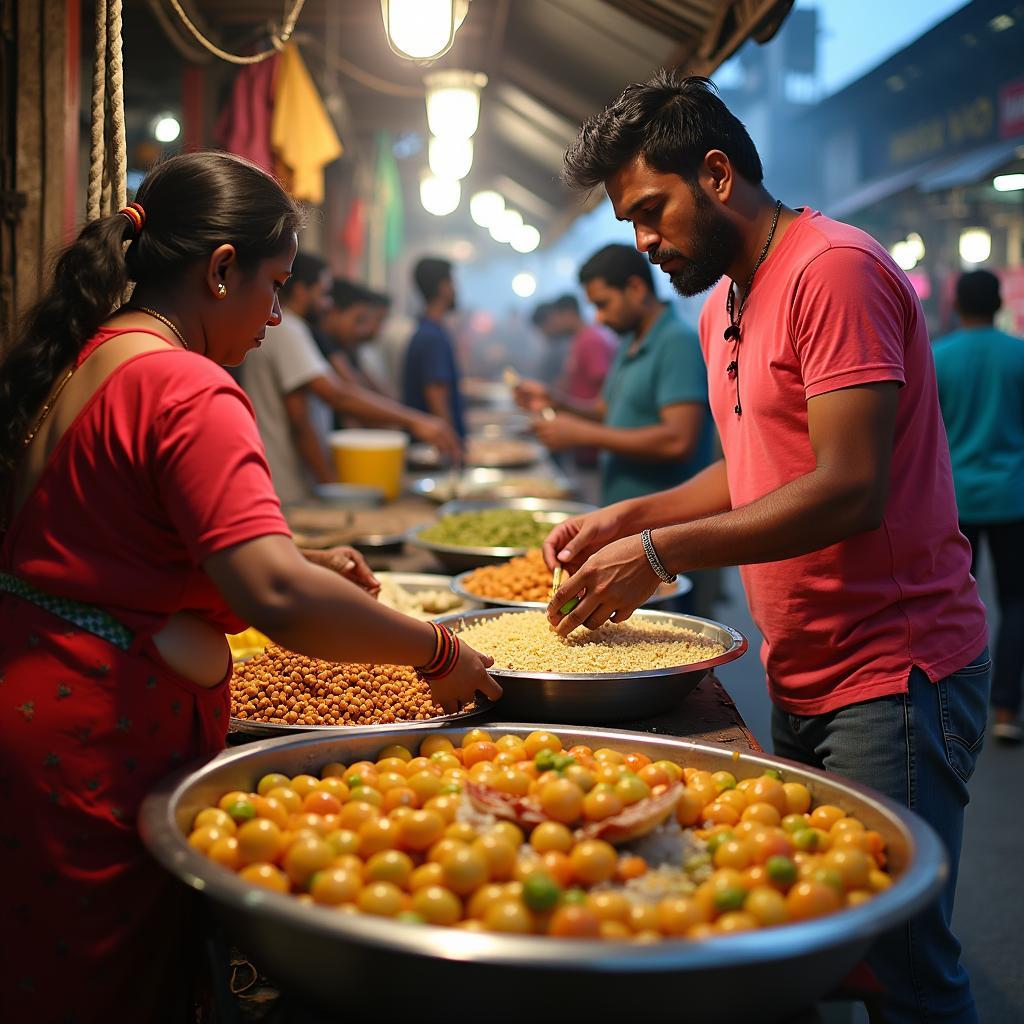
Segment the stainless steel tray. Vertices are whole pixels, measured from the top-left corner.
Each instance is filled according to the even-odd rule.
[[[518,608],[532,610],[547,608],[547,602],[533,601],[521,601],[481,595],[471,591],[465,586],[465,579],[475,570],[467,570],[450,579],[450,585],[453,592],[467,600],[491,607]],[[692,589],[692,582],[686,575],[680,575],[674,584],[661,584],[644,606],[649,607],[660,605],[689,593]]]
[[[513,499],[465,500],[447,502],[438,509],[438,518],[454,513],[494,509],[516,509],[534,512],[536,520],[549,523],[553,526],[569,517],[595,511],[595,506],[584,503],[556,499],[517,498]],[[443,544],[425,540],[420,536],[427,526],[412,528],[406,535],[406,541],[411,545],[430,551],[446,567],[456,572],[475,568],[481,565],[498,563],[526,552],[527,547],[468,547]]]
[[[196,813],[231,789],[250,790],[265,772],[317,772],[325,763],[375,757],[382,746],[382,733],[353,728],[343,736],[309,734],[237,747],[165,780],[144,802],[140,815],[141,836],[159,864],[209,901],[238,943],[274,981],[342,1019],[423,1020],[476,1024],[485,1005],[487,1018],[496,1024],[564,1021],[569,1006],[575,1019],[635,1020],[639,1008],[673,1008],[671,1018],[693,1024],[771,1024],[804,1009],[835,988],[861,959],[874,937],[908,920],[935,897],[947,874],[945,855],[936,834],[916,815],[858,784],[765,754],[737,754],[727,748],[648,734],[551,725],[567,746],[578,743],[644,753],[711,771],[726,769],[741,779],[761,774],[767,766],[782,770],[787,780],[808,784],[817,801],[838,805],[881,833],[887,844],[895,884],[862,905],[807,922],[691,942],[664,942],[655,946],[465,932],[360,915],[345,915],[247,884],[190,847],[184,835]],[[427,735],[461,736],[463,729],[420,727],[388,730],[387,740],[415,748]],[[527,735],[536,725],[489,725],[492,735]]]
[[[488,670],[503,688],[502,713],[520,716],[525,720],[556,721],[577,724],[604,724],[644,718],[662,713],[678,705],[713,668],[736,660],[746,652],[749,643],[741,633],[729,626],[695,616],[653,610],[641,609],[633,614],[634,619],[686,628],[723,645],[726,649],[722,655],[689,665],[624,673],[589,673],[585,674],[522,672],[494,667]],[[522,614],[526,610],[508,607],[440,617],[436,620],[458,631],[462,625],[494,618],[504,614]]]
[[[441,504],[460,499],[477,500],[503,500],[526,497],[560,501],[570,498],[573,493],[573,486],[563,474],[542,463],[531,472],[520,472],[488,468],[471,468],[459,474],[442,472],[416,477],[409,482],[408,489],[414,493]],[[547,493],[538,494],[538,483]]]
[[[233,716],[229,719],[230,732],[266,738],[281,736],[292,736],[304,733],[331,734],[347,734],[355,730],[364,730],[369,729],[381,734],[414,727],[432,725],[457,725],[462,722],[468,722],[491,711],[494,705],[488,701],[481,702],[478,697],[479,706],[471,710],[413,722],[400,722],[375,725],[338,726],[293,725],[270,723],[246,719],[240,719]]]
[[[548,450],[537,442],[518,438],[511,439],[492,435],[484,437],[469,438],[467,441],[465,463],[468,467],[498,469],[520,469],[536,465],[546,457]],[[435,446],[421,443],[409,446],[406,453],[406,463],[412,469],[436,470],[449,464],[449,460]],[[487,458],[486,451],[473,450],[481,445],[485,446],[490,443],[503,443],[512,440],[517,447],[518,454]]]

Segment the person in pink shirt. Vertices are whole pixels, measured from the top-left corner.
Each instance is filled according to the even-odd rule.
[[[565,564],[573,574],[554,596],[547,614],[559,633],[625,619],[671,574],[738,564],[755,621],[764,637],[761,653],[772,703],[775,753],[861,781],[915,810],[940,833],[951,861],[950,876],[938,902],[874,945],[868,959],[888,993],[885,1021],[973,1024],[978,1016],[950,923],[970,777],[984,738],[990,673],[985,614],[970,572],[971,548],[959,531],[951,470],[924,316],[913,288],[883,247],[862,231],[807,208],[788,209],[765,189],[759,156],[748,134],[705,79],[662,70],[647,84],[629,86],[609,108],[586,121],[565,157],[565,180],[574,188],[606,187],[617,217],[633,224],[637,245],[684,296],[711,290],[700,319],[700,339],[708,369],[709,399],[725,457],[674,489],[614,505],[557,526],[544,544],[548,562]],[[558,610],[574,596],[581,600],[564,618]]]
[[[598,325],[585,323],[581,315],[579,301],[572,294],[564,294],[548,304],[543,329],[545,333],[568,336],[571,341],[558,385],[565,396],[578,401],[592,401],[599,397],[617,350],[617,341]]]

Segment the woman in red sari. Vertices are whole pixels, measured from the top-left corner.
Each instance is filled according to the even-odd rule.
[[[5,868],[0,904],[0,1021],[153,1022],[173,1019],[169,994],[187,988],[179,954],[198,941],[184,929],[183,899],[147,855],[137,835],[135,815],[145,793],[174,768],[223,746],[229,714],[230,657],[223,634],[254,625],[291,650],[330,660],[393,662],[424,666],[436,700],[449,709],[478,690],[494,698],[501,692],[485,672],[490,660],[463,646],[459,651],[433,627],[380,606],[368,592],[375,581],[363,562],[353,559],[344,577],[307,561],[292,542],[277,501],[249,402],[221,366],[239,363],[281,317],[276,293],[290,274],[301,211],[272,178],[240,159],[205,152],[172,158],[146,177],[131,208],[87,225],[57,263],[54,280],[0,366],[0,787],[0,850]],[[118,305],[130,282],[135,284],[129,304]]]

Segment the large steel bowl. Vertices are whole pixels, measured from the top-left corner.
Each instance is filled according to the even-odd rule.
[[[713,668],[736,660],[746,652],[749,643],[741,633],[729,626],[696,616],[640,608],[631,619],[685,628],[723,645],[725,650],[721,655],[699,662],[669,668],[651,669],[622,674],[588,673],[523,672],[494,667],[487,671],[502,685],[501,713],[526,720],[555,721],[576,724],[602,724],[642,719],[660,714],[678,705]],[[457,631],[463,626],[509,614],[521,614],[527,610],[505,607],[440,617],[436,620]]]
[[[570,517],[595,511],[595,505],[558,499],[524,498],[450,501],[438,508],[438,517],[465,512],[499,509],[522,510],[532,512],[536,520],[554,526]],[[500,563],[512,557],[524,554],[529,549],[522,547],[479,546],[474,547],[443,544],[424,539],[421,534],[429,527],[425,525],[411,529],[406,536],[407,543],[430,552],[446,567],[456,573],[484,565]]]
[[[532,610],[547,608],[548,601],[537,601],[517,600],[485,596],[470,590],[467,584],[467,578],[474,570],[468,570],[451,579],[450,584],[452,591],[466,601],[490,607],[517,608]],[[686,575],[678,575],[674,583],[661,583],[645,603],[644,607],[655,607],[686,595],[693,589],[692,581]]]
[[[944,852],[934,832],[914,814],[863,787],[765,754],[734,755],[731,750],[672,738],[613,730],[549,725],[565,742],[632,750],[711,770],[727,769],[740,779],[761,774],[766,767],[781,768],[786,779],[809,785],[817,801],[836,804],[884,836],[896,882],[865,904],[808,922],[692,942],[669,941],[653,946],[474,933],[343,914],[252,886],[191,848],[184,837],[196,813],[232,789],[251,790],[263,773],[317,772],[324,763],[376,757],[383,738],[356,729],[344,737],[305,736],[266,741],[223,753],[201,767],[172,776],[145,800],[140,817],[141,835],[158,862],[209,900],[240,946],[275,982],[346,1020],[488,1022],[607,1021],[659,1016],[692,1024],[772,1024],[808,1006],[833,989],[860,960],[875,936],[905,921],[934,899],[947,874]],[[427,735],[461,736],[461,730],[420,728],[389,732],[386,740],[414,747]],[[490,725],[491,733],[527,735],[536,725]]]

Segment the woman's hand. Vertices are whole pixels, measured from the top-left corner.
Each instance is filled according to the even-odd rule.
[[[472,701],[478,691],[493,702],[499,700],[503,691],[499,684],[487,674],[486,669],[493,665],[494,659],[478,652],[465,643],[460,642],[459,658],[453,671],[441,680],[427,680],[434,702],[440,705],[445,712],[451,714],[459,711],[459,705]]]
[[[567,519],[555,526],[544,541],[543,548],[545,561],[552,570],[558,565],[562,565],[571,573],[576,573],[587,559],[605,545],[618,538],[629,528],[623,502],[583,515]]]
[[[339,546],[330,549],[322,550],[302,549],[303,556],[311,563],[334,572],[353,583],[375,598],[379,595],[381,584],[375,576],[361,553],[349,546]]]

